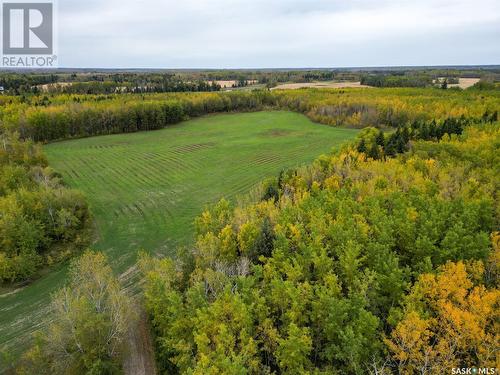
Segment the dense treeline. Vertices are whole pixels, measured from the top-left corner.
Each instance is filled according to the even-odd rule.
[[[470,71],[440,70],[434,70],[397,71],[371,72],[362,74],[360,78],[361,84],[369,86],[378,87],[436,87],[446,89],[451,84],[459,84],[459,78],[480,78],[481,83],[477,83],[472,87],[477,88],[495,89],[496,82],[500,82],[500,72],[495,69],[490,71]]]
[[[467,126],[461,135],[445,136],[439,141],[412,141],[408,151],[394,158],[375,160],[349,146],[339,153],[320,157],[312,166],[285,172],[255,193],[254,203],[233,207],[225,200],[206,210],[197,220],[196,244],[193,251],[182,252],[174,259],[154,259],[143,254],[139,263],[145,278],[145,303],[156,333],[159,364],[164,373],[291,374],[389,374],[442,373],[466,363],[498,368],[499,259],[500,255],[498,181],[500,127],[498,123]]]
[[[216,112],[250,111],[268,108],[292,110],[305,114],[315,121],[330,125],[396,127],[409,122],[435,120],[442,120],[448,117],[462,117],[481,119],[486,113],[490,114],[499,108],[500,90],[488,91],[486,96],[483,91],[452,92],[441,90],[417,89],[394,89],[374,90],[344,89],[340,90],[320,90],[264,91],[212,93],[130,94],[100,95],[66,95],[23,98],[6,96],[2,98],[4,105],[0,107],[0,119],[4,128],[16,131],[24,138],[30,138],[36,141],[48,141],[67,138],[158,129],[188,118]]]
[[[89,223],[89,212],[84,197],[77,192],[63,187],[59,177],[48,165],[40,147],[28,141],[22,141],[14,134],[0,134],[0,283],[26,280],[34,276],[41,266],[54,263],[75,253],[87,240],[86,229]]]
[[[314,121],[330,125],[364,127],[371,126],[382,127],[386,126],[396,128],[404,124],[419,120],[442,120],[448,117],[466,117],[481,118],[485,112],[491,113],[499,109],[500,91],[490,91],[485,95],[475,92],[452,92],[443,90],[423,89],[385,89],[375,90],[344,89],[340,90],[293,90],[285,92],[276,92],[281,107],[304,113]]]
[[[494,123],[498,121],[498,111],[491,113],[485,112],[481,118],[467,118],[463,116],[456,118],[449,117],[441,121],[415,121],[412,123],[399,126],[396,131],[386,136],[383,131],[372,128],[365,128],[358,137],[357,151],[365,154],[372,159],[383,159],[388,156],[391,157],[408,150],[410,139],[415,140],[440,140],[446,135],[461,135],[466,126],[473,124],[481,124]]]
[[[7,73],[0,73],[0,85],[9,93],[14,95],[27,92],[32,92],[34,87],[41,85],[47,84],[51,84],[57,82],[59,78],[57,74],[29,74]]]
[[[481,81],[493,83],[500,80],[500,73],[497,69],[487,70],[467,70],[445,69],[426,69],[404,70],[388,70],[365,72],[361,74],[360,79],[361,84],[376,87],[434,87],[447,88],[449,84],[459,84],[459,78],[481,78]]]
[[[377,74],[371,74],[367,75],[363,75],[360,80],[361,84],[370,86],[379,87],[425,87],[433,85],[434,78],[431,76],[426,74],[412,75],[399,75]],[[451,83],[451,80],[447,83]]]
[[[37,141],[46,141],[103,134],[121,133],[159,129],[171,124],[177,123],[188,118],[215,112],[246,111],[261,109],[266,104],[266,95],[241,93],[231,95],[209,94],[198,94],[188,95],[174,94],[170,96],[149,98],[145,96],[133,95],[122,101],[119,96],[109,100],[103,100],[75,102],[45,107],[27,107],[25,111],[20,113],[14,113],[13,128],[19,131],[23,138],[31,138]]]

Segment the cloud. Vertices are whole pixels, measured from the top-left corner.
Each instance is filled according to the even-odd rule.
[[[500,6],[497,0],[423,0],[419,1],[399,0],[353,0],[349,1],[303,0],[185,0],[181,2],[169,0],[86,0],[59,0],[59,62],[61,66],[84,67],[130,67],[185,68],[202,67],[213,68],[246,67],[306,67],[460,64],[500,63]]]

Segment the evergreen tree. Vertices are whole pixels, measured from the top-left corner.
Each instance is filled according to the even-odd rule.
[[[375,143],[373,143],[367,155],[369,157],[375,160],[377,160],[381,158],[380,147]]]
[[[376,144],[382,147],[386,146],[385,145],[385,139],[384,134],[382,130],[379,130],[379,131],[375,140]]]
[[[430,122],[429,127],[429,137],[432,139],[434,139],[438,137],[438,131],[436,122],[434,119]]]
[[[429,130],[428,126],[426,122],[423,122],[421,125],[419,133],[419,138],[423,140],[429,140]]]
[[[367,152],[367,148],[365,139],[363,137],[357,147],[357,151],[361,153],[365,153]]]
[[[398,151],[397,150],[398,134],[396,133],[392,133],[394,134],[391,134],[386,145],[385,150],[385,155],[388,156],[395,156]]]
[[[405,145],[409,143],[410,139],[410,135],[409,131],[408,126],[404,126],[402,132],[401,131],[402,141],[403,141]]]

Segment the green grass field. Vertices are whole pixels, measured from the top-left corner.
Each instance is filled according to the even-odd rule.
[[[306,163],[355,136],[356,130],[335,128],[314,124],[304,116],[288,112],[259,112],[255,113],[214,115],[189,121],[157,131],[95,137],[49,144],[45,148],[51,166],[62,174],[67,185],[81,190],[86,194],[95,218],[98,238],[93,248],[106,252],[114,269],[126,276],[133,275],[137,251],[142,248],[160,255],[171,255],[178,245],[189,245],[193,240],[193,221],[206,204],[214,202],[223,197],[234,199],[239,195],[243,195],[265,177],[277,175],[281,169]],[[63,284],[66,267],[61,267],[28,287],[0,298],[0,347],[5,344],[12,348],[24,341],[45,315],[49,294]]]

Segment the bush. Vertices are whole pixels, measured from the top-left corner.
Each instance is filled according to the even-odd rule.
[[[85,244],[90,216],[87,204],[83,196],[75,191],[64,188],[60,183],[58,176],[48,167],[39,147],[29,142],[23,142],[15,135],[0,135],[0,141],[5,147],[0,154],[0,213],[0,282],[11,282],[27,280],[33,277],[40,267],[50,262],[61,260],[74,253]]]

